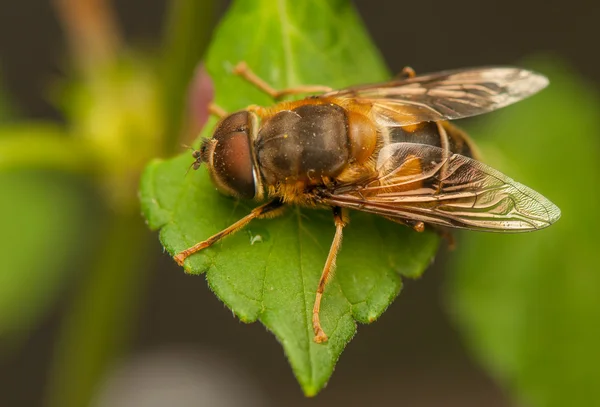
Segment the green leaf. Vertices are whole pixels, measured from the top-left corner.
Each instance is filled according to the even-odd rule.
[[[437,247],[438,237],[430,233],[419,234],[383,219],[351,212],[351,223],[345,230],[343,247],[338,258],[337,273],[325,291],[321,316],[324,328],[330,339],[326,344],[314,344],[311,323],[311,315],[317,285],[334,233],[333,219],[329,211],[290,207],[284,216],[276,219],[253,221],[250,226],[207,250],[191,257],[186,263],[186,270],[195,274],[205,273],[209,286],[243,322],[261,321],[277,338],[283,346],[298,380],[306,395],[314,395],[326,384],[343,349],[356,332],[356,321],[368,323],[378,318],[401,290],[401,276],[418,277],[431,261]],[[347,1],[300,1],[236,1],[217,31],[206,60],[206,66],[214,81],[217,103],[231,112],[251,104],[272,105],[273,101],[240,78],[232,76],[231,68],[243,59],[258,75],[279,89],[302,84],[318,84],[336,87],[387,79],[388,75],[380,56],[370,41],[356,13]],[[204,168],[184,175],[192,160],[187,153],[169,161],[156,161],[148,166],[142,178],[141,195],[143,210],[152,228],[161,228],[160,240],[172,255],[221,230],[248,213],[256,204],[235,201],[217,193]]]
[[[523,405],[540,407],[600,405],[599,369],[600,317],[600,270],[598,266],[600,215],[597,208],[599,200],[600,167],[597,156],[600,151],[600,141],[598,137],[600,100],[574,72],[552,60],[535,62],[532,67],[550,77],[550,86],[539,95],[492,115],[473,134],[490,137],[490,144],[481,146],[491,164],[542,193],[558,205],[564,214],[557,224],[543,231],[522,235],[464,234],[455,262],[451,298],[466,337],[483,363],[512,391]]]

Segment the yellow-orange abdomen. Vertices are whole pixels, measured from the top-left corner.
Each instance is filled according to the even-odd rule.
[[[347,111],[348,132],[348,136],[350,144],[350,155],[357,163],[362,164],[370,158],[376,148],[377,142],[377,130],[374,124],[371,120],[361,113],[351,111]]]

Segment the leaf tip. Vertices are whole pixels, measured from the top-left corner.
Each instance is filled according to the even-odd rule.
[[[308,397],[314,397],[318,394],[321,389],[320,387],[315,386],[311,383],[312,384],[302,384],[302,388],[305,396]]]

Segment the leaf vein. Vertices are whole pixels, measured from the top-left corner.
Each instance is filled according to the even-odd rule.
[[[298,225],[298,233],[299,265],[301,285],[301,293],[303,297],[303,302],[304,306],[302,307],[304,316],[305,330],[305,339],[308,346],[308,352],[310,368],[310,382],[312,382],[315,376],[313,358],[313,354],[310,345],[311,338],[309,336],[309,331],[308,318],[307,307],[308,305],[306,295],[306,286],[304,278],[303,259],[302,253],[303,251],[302,245],[301,226],[301,217],[299,208],[296,208],[296,212]]]
[[[290,39],[290,29],[291,25],[287,11],[286,0],[278,0],[277,3],[279,20],[281,25],[282,39],[282,43],[286,75],[286,86],[296,85],[300,84],[296,74],[293,68],[295,66],[292,47]]]

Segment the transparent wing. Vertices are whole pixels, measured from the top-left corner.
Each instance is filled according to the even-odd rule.
[[[560,209],[540,194],[476,160],[448,152],[438,147],[412,143],[397,143],[385,146],[379,154],[377,164],[378,176],[361,188],[354,186],[340,187],[336,190],[322,193],[323,203],[360,210],[394,218],[415,220],[443,226],[488,231],[518,232],[535,230],[547,227],[560,218]]]
[[[386,126],[403,126],[421,122],[459,119],[489,112],[516,102],[536,93],[548,85],[548,81],[546,77],[527,70],[510,67],[488,67],[439,72],[407,79],[378,84],[358,86],[323,94],[322,97],[349,98],[372,105],[372,114],[379,124]]]

